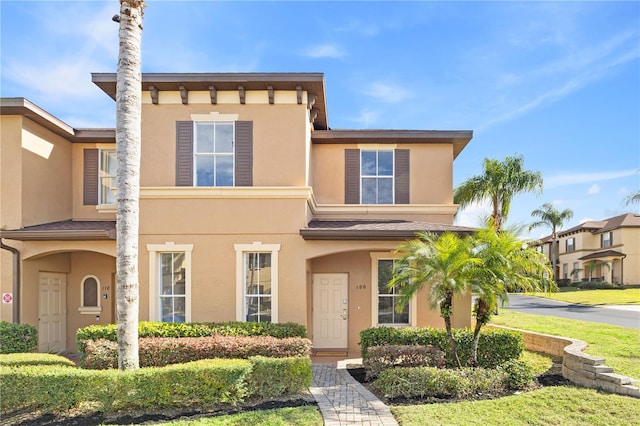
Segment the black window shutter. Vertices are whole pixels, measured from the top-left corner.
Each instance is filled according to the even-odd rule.
[[[235,125],[235,186],[253,186],[253,121],[237,121]]]
[[[345,149],[345,204],[360,204],[360,149]]]
[[[176,121],[176,186],[193,186],[193,121]]]
[[[84,149],[83,180],[83,205],[98,205],[98,197],[99,153],[99,149]]]
[[[395,149],[395,162],[394,166],[395,180],[395,204],[410,204],[410,149]]]

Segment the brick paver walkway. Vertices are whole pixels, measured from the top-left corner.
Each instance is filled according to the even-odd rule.
[[[349,360],[330,363],[313,363],[313,382],[310,391],[318,404],[324,419],[324,425],[329,426],[354,425],[368,425],[372,426],[383,425],[398,425],[387,406],[380,401],[377,397],[353,378],[345,368]]]

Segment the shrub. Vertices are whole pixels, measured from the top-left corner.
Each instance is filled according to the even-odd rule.
[[[477,393],[484,393],[501,389],[502,385],[502,374],[497,370],[480,368],[440,369],[429,367],[418,367],[406,368],[402,367],[384,370],[372,384],[374,388],[390,398],[402,397],[407,398],[422,398],[426,397],[447,398],[458,398]]]
[[[36,352],[38,340],[37,335],[37,329],[33,326],[26,324],[15,324],[4,321],[0,321],[0,354]]]
[[[387,345],[383,346],[373,346],[368,348],[368,357],[363,363],[366,370],[366,375],[367,379],[374,378],[378,376],[383,370],[394,367],[432,367],[443,368],[445,364],[445,360],[444,353],[431,345],[426,346],[412,345]]]
[[[277,338],[287,338],[296,337],[305,338],[307,334],[305,325],[290,322],[286,323],[230,322],[216,323],[171,323],[140,321],[139,326],[139,337],[203,337],[215,335],[230,336],[269,336]],[[105,339],[113,342],[117,342],[117,324],[108,324],[106,325],[94,325],[78,329],[76,333],[76,343],[82,359],[85,352],[85,341],[92,340]]]
[[[509,360],[497,368],[503,375],[503,384],[509,389],[517,390],[518,389],[523,389],[531,385],[535,376],[533,368],[529,364],[517,359]]]
[[[607,282],[598,282],[594,281],[590,282],[586,281],[588,282],[583,282],[579,283],[578,288],[581,289],[614,289],[619,287],[615,285]]]
[[[47,365],[62,367],[76,367],[74,362],[62,356],[52,354],[36,353],[19,353],[13,354],[0,355],[0,366],[10,366]]]
[[[141,367],[163,366],[171,364],[182,363],[203,359],[222,358],[230,358],[247,359],[253,356],[260,356],[280,358],[298,356],[309,356],[311,348],[311,343],[308,339],[296,338],[277,339],[273,337],[232,337],[216,335],[214,336],[190,338],[139,338],[139,361]],[[81,364],[84,368],[97,369],[117,368],[117,343],[101,339],[96,341],[86,341],[85,355],[81,360]]]
[[[114,370],[101,371],[85,370],[73,367],[65,368],[55,365],[3,366],[0,370],[0,412],[5,413],[23,410],[35,411],[39,410],[43,413],[55,413],[78,408],[85,410],[89,407],[95,411],[107,413],[132,408],[164,408],[198,406],[208,406],[227,403],[234,404],[250,397],[261,398],[301,392],[311,383],[311,366],[309,357],[295,358],[267,359],[258,357],[250,360],[204,360],[158,368],[143,368],[129,372]]]
[[[278,359],[256,356],[249,359],[252,365],[251,373],[247,381],[253,395],[270,398],[286,394],[296,393],[311,386],[312,380],[312,370],[311,359],[308,357],[291,357]]]
[[[445,353],[446,364],[449,368],[454,366],[452,355],[447,342],[446,330],[428,327],[424,328],[407,328],[375,327],[360,331],[360,341],[362,356],[365,361],[368,357],[368,348],[372,346],[393,345],[431,345]],[[512,330],[486,329],[481,332],[478,344],[477,360],[480,367],[493,368],[511,359],[518,359],[524,349],[524,341],[521,333]],[[453,336],[457,346],[458,355],[463,365],[468,365],[470,361],[470,356],[473,338],[473,330],[467,329],[453,329]]]

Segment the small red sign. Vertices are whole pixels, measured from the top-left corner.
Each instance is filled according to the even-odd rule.
[[[13,297],[12,293],[3,293],[2,296],[2,303],[7,304],[11,304],[13,300]]]

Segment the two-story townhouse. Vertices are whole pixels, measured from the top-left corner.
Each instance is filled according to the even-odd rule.
[[[598,221],[587,221],[558,233],[557,278],[572,281],[591,280],[604,281],[616,284],[640,284],[640,215],[628,213]],[[551,244],[551,237],[547,235],[541,242],[547,253]]]
[[[381,130],[331,130],[328,124],[323,73],[142,74],[142,146],[139,250],[140,319],[158,321],[291,321],[305,324],[316,349],[358,352],[359,331],[374,325],[443,327],[438,311],[428,308],[426,293],[419,294],[402,313],[395,310],[396,296],[386,288],[397,244],[421,231],[470,233],[472,229],[453,226],[453,161],[473,136],[471,131]],[[15,319],[40,326],[40,350],[75,350],[74,331],[84,325],[115,322],[115,234],[114,181],[117,170],[114,129],[74,129],[22,98],[2,101],[2,293],[12,293],[16,303],[2,305],[2,319]],[[455,327],[470,326],[470,295],[457,298],[453,321]],[[92,74],[94,83],[115,100],[116,74]]]

